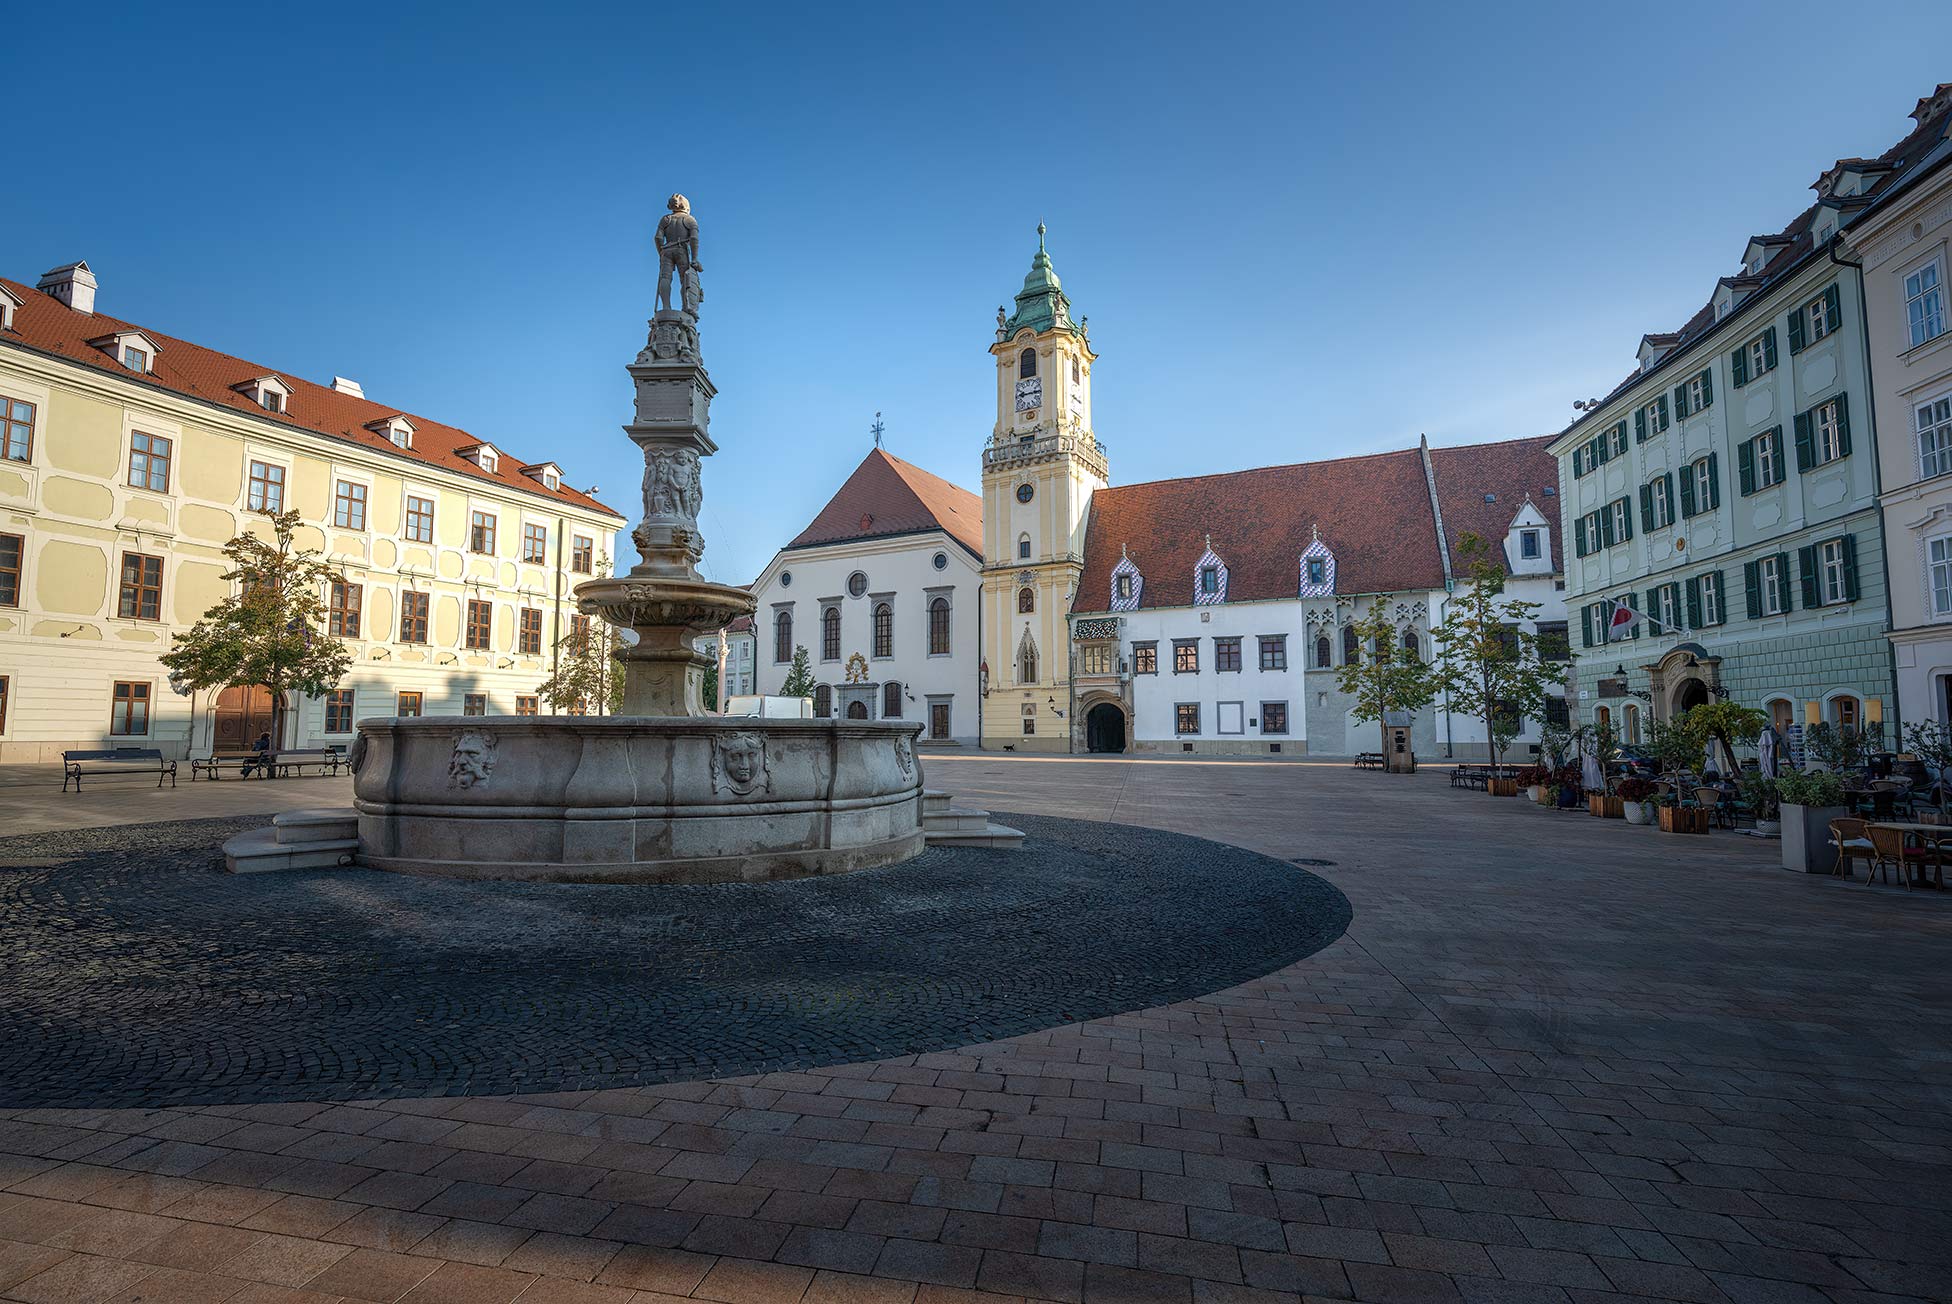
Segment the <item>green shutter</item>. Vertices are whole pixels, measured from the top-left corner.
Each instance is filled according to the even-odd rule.
[[[1684,419],[1689,413],[1688,407],[1686,383],[1674,387],[1673,394],[1674,410],[1677,417]]]
[[[1799,306],[1791,312],[1788,324],[1788,339],[1790,352],[1794,355],[1801,352],[1805,345],[1805,322],[1806,308]]]
[[[1771,458],[1775,484],[1780,484],[1785,480],[1783,442],[1781,436],[1781,426],[1772,427]]]
[[[1789,563],[1790,559],[1787,553],[1777,553],[1776,557],[1778,573],[1781,578],[1783,609],[1785,613],[1794,610],[1793,592]]]
[[[1659,431],[1663,432],[1669,428],[1670,421],[1668,396],[1664,393],[1659,396],[1657,401],[1659,414]]]
[[[1658,620],[1660,586],[1647,590],[1644,597],[1643,616]],[[1650,633],[1657,634],[1661,632],[1649,624]]]
[[[1744,386],[1748,381],[1747,359],[1746,346],[1736,348],[1730,355],[1733,380],[1733,384],[1738,387]]]
[[[1712,451],[1708,456],[1708,476],[1709,500],[1701,510],[1712,510],[1719,507],[1719,487],[1718,454]]]
[[[1713,404],[1714,398],[1712,367],[1703,370],[1700,376],[1702,391],[1702,409],[1704,410]]]
[[[1612,547],[1616,542],[1613,515],[1610,506],[1601,509],[1601,542],[1603,547]]]
[[[1766,329],[1763,335],[1765,360],[1764,358],[1765,370],[1772,370],[1778,365],[1776,328],[1772,325]]]
[[[1808,471],[1815,463],[1815,455],[1811,417],[1809,413],[1798,413],[1794,419],[1797,464],[1799,472]]]
[[[1841,538],[1844,572],[1844,597],[1846,602],[1856,602],[1860,597],[1859,589],[1857,562],[1854,535],[1846,535]]]
[[[1641,486],[1639,491],[1642,528],[1643,532],[1650,532],[1656,528],[1654,513],[1652,486],[1651,482]]]
[[[1759,619],[1762,615],[1758,561],[1744,562],[1744,578],[1746,593],[1746,607],[1749,619]]]
[[[1743,442],[1737,446],[1740,489],[1744,496],[1753,494],[1756,490],[1755,446],[1753,439]]]
[[[1624,497],[1618,501],[1626,507],[1621,514],[1621,541],[1630,540],[1633,536],[1633,517],[1629,500]]]
[[[1826,304],[1826,313],[1833,331],[1840,329],[1841,323],[1839,286],[1834,283],[1825,289],[1823,296]]]
[[[1836,396],[1839,456],[1848,456],[1851,451],[1851,446],[1847,399],[1847,392],[1841,392]]]
[[[1800,547],[1797,551],[1799,577],[1803,604],[1806,609],[1822,605],[1818,581],[1818,548],[1814,545]]]
[[[1664,472],[1661,478],[1665,485],[1665,497],[1668,519],[1664,524],[1671,524],[1674,518],[1676,502],[1673,472]]]
[[[1585,518],[1581,517],[1575,524],[1575,556],[1582,558],[1587,555]]]
[[[1680,510],[1682,518],[1692,518],[1698,511],[1694,489],[1694,477],[1691,467],[1685,467],[1681,475],[1679,488],[1680,496]]]
[[[1594,606],[1590,604],[1583,610],[1582,631],[1582,646],[1589,648],[1594,646]]]
[[[1685,604],[1689,628],[1698,628],[1702,623],[1701,584],[1699,577],[1691,577],[1686,581]]]
[[[1635,429],[1635,443],[1644,443],[1648,436],[1645,408],[1636,408],[1634,415]]]

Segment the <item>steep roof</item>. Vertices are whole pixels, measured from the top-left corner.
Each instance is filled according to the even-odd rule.
[[[941,529],[978,559],[982,554],[982,501],[974,494],[877,448],[869,453],[811,523],[786,546],[791,549]]]
[[[12,331],[0,332],[0,344],[14,345],[106,372],[133,384],[153,386],[278,425],[336,439],[549,500],[571,504],[623,519],[614,509],[566,485],[553,492],[521,471],[521,460],[509,455],[490,473],[459,452],[483,444],[482,438],[438,421],[303,380],[288,380],[291,396],[285,412],[271,414],[235,387],[274,373],[283,381],[295,373],[248,361],[100,313],[82,313],[27,285],[0,278],[0,284],[21,300]],[[148,374],[132,372],[88,342],[117,332],[141,330],[158,345]],[[372,423],[404,414],[414,429],[411,449],[396,448],[385,435],[366,428]]]
[[[1093,493],[1076,612],[1108,611],[1113,569],[1126,554],[1143,575],[1141,608],[1190,606],[1199,562],[1209,543],[1228,568],[1227,601],[1296,598],[1300,583],[1300,557],[1317,533],[1335,557],[1337,593],[1360,594],[1441,588],[1447,578],[1421,448],[1102,489]],[[1557,482],[1557,462],[1544,451],[1551,436],[1430,451],[1450,545],[1469,529],[1499,544],[1529,491],[1556,526],[1556,515],[1542,491]]]

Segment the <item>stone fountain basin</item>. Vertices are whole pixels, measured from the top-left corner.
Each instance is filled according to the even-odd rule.
[[[373,868],[460,878],[593,882],[672,882],[759,881],[836,873],[896,863],[922,851],[921,774],[914,744],[921,723],[724,717],[449,717],[362,720],[352,753],[361,863]]]

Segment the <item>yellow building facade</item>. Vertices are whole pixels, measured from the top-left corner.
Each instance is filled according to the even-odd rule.
[[[567,488],[555,463],[527,465],[465,432],[370,401],[350,382],[314,385],[93,312],[94,279],[81,264],[48,274],[39,290],[0,280],[0,658],[0,762],[54,761],[68,747],[144,746],[178,758],[248,743],[272,723],[267,692],[244,685],[221,694],[174,692],[160,658],[201,614],[231,592],[222,545],[246,528],[266,532],[258,507],[296,509],[305,519],[298,546],[321,551],[342,576],[327,593],[333,633],[349,642],[355,661],[335,695],[288,701],[277,710],[280,746],[349,743],[357,718],[403,714],[510,714],[539,710],[536,692],[574,618],[573,584],[607,569],[621,517],[589,496]]]
[[[1039,246],[1012,315],[999,308],[996,339],[991,348],[997,367],[997,419],[983,459],[984,568],[982,598],[982,744],[987,750],[1068,751],[1071,747],[1069,709],[1072,668],[1066,618],[1081,576],[1091,494],[1108,483],[1108,463],[1092,429],[1090,375],[1095,360],[1082,319],[1075,321],[1046,251],[1040,223]]]

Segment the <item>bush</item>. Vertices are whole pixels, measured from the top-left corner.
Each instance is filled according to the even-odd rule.
[[[1740,782],[1739,789],[1743,801],[1757,820],[1774,820],[1780,817],[1780,796],[1776,779],[1758,774],[1749,774]]]
[[[1775,781],[1778,798],[1781,803],[1810,807],[1838,807],[1846,804],[1842,783],[1834,773],[1821,771],[1805,771],[1787,770]]]
[[[1654,783],[1646,779],[1637,777],[1629,777],[1619,781],[1615,786],[1616,794],[1624,800],[1631,802],[1643,802],[1652,797],[1656,791]]]
[[[1552,772],[1543,766],[1535,765],[1522,768],[1517,774],[1517,781],[1521,787],[1528,787],[1544,785],[1552,781]]]

